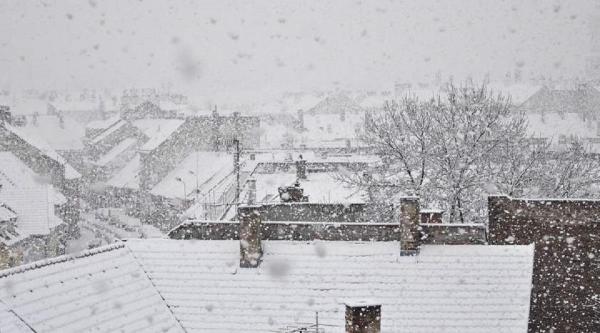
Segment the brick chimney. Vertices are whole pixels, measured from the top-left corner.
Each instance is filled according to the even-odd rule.
[[[306,172],[306,160],[300,160],[296,161],[296,178],[300,180],[303,179],[307,179]]]
[[[256,179],[254,178],[250,178],[247,180],[248,186],[248,191],[247,204],[250,205],[254,205],[256,202]]]
[[[345,329],[346,333],[381,333],[381,305],[375,302],[363,301],[359,302],[346,302],[345,322],[346,320]]]
[[[254,268],[259,266],[263,252],[262,253],[261,238],[261,233],[262,229],[261,225],[260,206],[248,205],[243,205],[238,208],[239,226],[240,250],[240,267],[245,268]]]
[[[415,197],[403,198],[400,207],[400,212],[399,216],[400,224],[400,255],[403,256],[417,255],[421,236],[420,227],[419,199]]]

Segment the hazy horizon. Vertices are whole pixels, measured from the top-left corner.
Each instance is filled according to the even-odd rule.
[[[273,2],[139,1],[7,1],[0,3],[0,69],[4,74],[0,80],[0,89],[36,88],[41,89],[121,89],[129,87],[169,87],[187,94],[208,95],[222,93],[271,93],[290,90],[333,89],[391,89],[394,82],[432,82],[439,76],[444,80],[451,76],[458,80],[470,76],[481,80],[488,72],[492,80],[502,80],[507,72],[521,71],[523,80],[541,76],[567,79],[584,78],[585,59],[600,49],[594,17],[600,17],[600,5],[592,1],[562,2],[478,1],[446,2],[430,1],[408,2],[392,1],[360,2],[331,1]]]

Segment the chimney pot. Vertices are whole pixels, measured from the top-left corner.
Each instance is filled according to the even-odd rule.
[[[297,161],[296,162],[296,167],[297,179],[307,179],[306,172],[306,160],[299,160]]]
[[[346,322],[345,329],[346,333],[381,333],[381,304],[367,301],[363,301],[359,302],[346,302],[346,311],[345,316]]]

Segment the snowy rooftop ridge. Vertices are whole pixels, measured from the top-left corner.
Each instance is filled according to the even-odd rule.
[[[124,247],[124,243],[120,242],[115,243],[87,250],[85,250],[79,253],[72,255],[64,255],[52,258],[37,261],[5,270],[0,270],[0,278],[1,278],[17,274],[47,266],[55,264],[69,261],[84,257],[86,257],[100,253],[111,251],[115,249],[122,248]]]

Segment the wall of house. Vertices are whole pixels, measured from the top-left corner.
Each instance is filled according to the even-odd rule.
[[[150,224],[165,232],[167,232],[181,223],[183,213],[192,205],[193,201],[191,200],[172,199],[154,195],[146,194],[144,199],[141,200],[145,202],[141,205],[140,216],[143,224]]]
[[[590,200],[535,200],[515,199],[499,196],[489,197],[489,244],[514,244],[523,245],[535,243],[534,270],[529,329],[530,332],[600,332],[600,321],[598,316],[600,309],[597,299],[594,309],[592,296],[600,294],[600,201]]]
[[[67,226],[60,226],[52,230],[48,235],[38,236],[30,236],[12,245],[8,246],[0,243],[0,269],[8,268],[48,258],[64,255],[65,253],[67,234]]]
[[[468,224],[464,225],[458,224],[442,223],[426,224],[420,223],[421,242],[425,244],[444,244],[448,245],[471,244],[486,244],[486,228],[484,224]]]
[[[23,262],[22,253],[17,251],[13,248],[4,244],[0,243],[0,270],[5,269],[16,266]]]
[[[261,216],[264,221],[316,221],[339,222],[391,222],[395,221],[395,215],[396,211],[394,205],[377,205],[361,203],[343,204],[333,204],[307,203],[286,203],[267,205],[263,206],[261,210]]]

